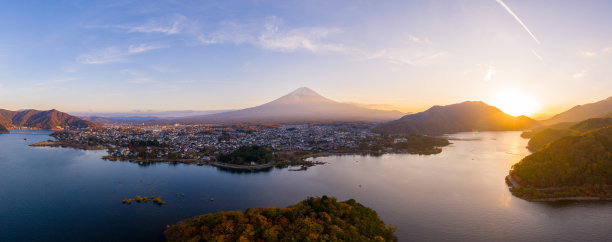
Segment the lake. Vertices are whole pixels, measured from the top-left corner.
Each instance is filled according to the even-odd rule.
[[[115,241],[151,241],[162,240],[165,226],[190,217],[211,212],[273,206],[285,207],[311,196],[333,195],[341,200],[352,198],[377,211],[382,220],[399,228],[396,233],[401,241],[436,241],[443,240],[476,241],[558,241],[562,240],[603,241],[612,239],[612,203],[600,202],[539,203],[524,201],[511,195],[504,180],[511,166],[529,153],[526,148],[527,140],[519,137],[520,132],[497,132],[463,133],[451,135],[453,145],[444,148],[441,154],[428,156],[397,154],[379,156],[336,156],[316,159],[328,163],[302,171],[290,171],[286,169],[273,169],[267,172],[247,173],[228,172],[214,167],[177,164],[157,164],[144,166],[134,163],[105,161],[101,159],[106,151],[87,151],[63,148],[28,147],[28,144],[50,139],[48,131],[13,131],[0,137],[0,241],[31,241],[35,240],[56,241],[72,240]],[[120,200],[137,196],[160,195],[167,204],[163,206],[148,203],[125,205]]]

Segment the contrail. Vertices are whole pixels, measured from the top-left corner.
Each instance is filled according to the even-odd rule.
[[[519,18],[502,0],[496,0],[497,4],[498,3],[507,10],[508,13],[512,15],[515,19],[529,34],[535,41],[538,44],[540,44],[539,40],[534,36],[534,35],[528,28]]]
[[[532,48],[532,53],[541,61],[544,59],[533,49]]]

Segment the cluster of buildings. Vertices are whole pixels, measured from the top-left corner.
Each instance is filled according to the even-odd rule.
[[[174,125],[170,126],[152,125],[109,125],[93,130],[86,130],[63,132],[59,132],[54,135],[57,139],[65,143],[94,146],[103,146],[109,149],[109,155],[117,158],[166,159],[193,159],[206,160],[221,153],[228,153],[242,146],[257,145],[267,147],[276,152],[286,152],[303,151],[315,153],[320,152],[354,152],[380,142],[380,135],[372,132],[370,124],[360,123],[344,123],[340,124],[316,124],[282,125],[274,124],[248,125],[244,124],[230,125]]]

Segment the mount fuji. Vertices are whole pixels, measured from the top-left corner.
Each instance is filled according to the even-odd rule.
[[[371,109],[351,104],[338,102],[322,96],[316,92],[306,87],[301,87],[288,94],[270,102],[254,107],[238,110],[220,113],[206,115],[187,117],[180,120],[182,122],[290,122],[302,122],[306,121],[311,122],[358,121],[385,121],[397,119],[405,114],[398,111],[390,111]]]

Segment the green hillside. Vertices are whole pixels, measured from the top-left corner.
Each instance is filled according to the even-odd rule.
[[[545,145],[553,141],[562,137],[573,135],[578,135],[584,132],[612,125],[612,118],[592,118],[572,125],[567,128],[563,129],[557,128],[550,128],[542,130],[533,134],[528,144],[527,148],[532,151],[535,151],[541,148]]]
[[[514,180],[520,184],[521,188],[512,187],[512,192],[517,196],[529,199],[537,198],[572,197],[582,196],[611,198],[612,194],[612,126],[602,128],[579,135],[562,137],[545,146],[536,152],[524,158],[512,167],[510,174]]]

